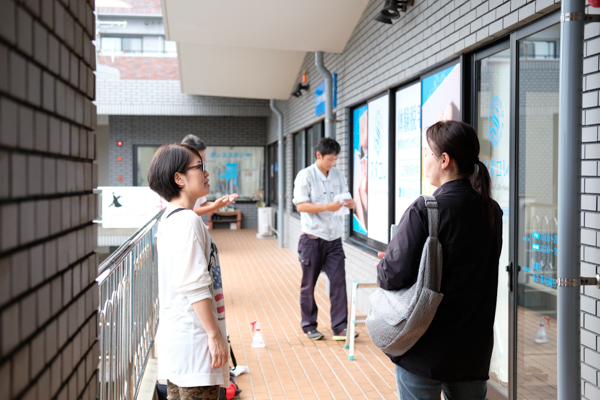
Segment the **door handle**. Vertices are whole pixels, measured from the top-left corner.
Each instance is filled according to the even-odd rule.
[[[510,292],[513,292],[513,268],[513,264],[511,261],[507,267],[506,265],[506,270],[508,274],[508,285],[507,285]]]

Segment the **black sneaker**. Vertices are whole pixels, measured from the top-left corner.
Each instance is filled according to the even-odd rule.
[[[323,338],[324,336],[323,334],[316,330],[314,330],[306,332],[307,337],[312,340],[319,340]]]
[[[338,341],[345,341],[346,339],[347,333],[347,329],[344,329],[344,330],[336,334],[334,334],[333,339],[333,340]],[[355,332],[354,338],[358,337],[358,332]]]

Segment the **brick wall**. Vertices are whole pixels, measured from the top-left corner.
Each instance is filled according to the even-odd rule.
[[[118,69],[120,75],[120,79],[127,80],[179,80],[179,71],[177,57],[124,56],[119,55],[114,57],[108,56],[98,56],[98,64]]]
[[[31,0],[27,1],[0,0],[0,342],[0,399],[84,398],[95,399],[98,387],[97,305],[96,265],[96,227],[92,223],[96,206],[92,190],[95,185],[95,169],[92,164],[95,154],[94,128],[96,113],[93,103],[95,56],[92,43],[95,28],[92,1]]]
[[[265,117],[271,114],[268,101],[264,100],[190,95],[182,93],[179,81],[173,80],[113,80],[97,79],[97,97],[98,114],[105,115],[129,115],[214,116],[248,116]]]
[[[582,173],[583,177],[581,206],[582,210],[582,229],[581,233],[582,247],[582,259],[581,272],[582,276],[593,276],[600,271],[600,232],[598,195],[600,195],[599,183],[600,139],[598,135],[598,126],[600,122],[600,112],[598,95],[600,87],[600,70],[599,66],[600,48],[600,23],[587,23],[585,29],[583,99],[583,152]],[[582,376],[582,392],[587,399],[595,399],[600,398],[600,325],[600,309],[598,305],[600,294],[596,288],[586,286],[581,288],[581,318],[582,328],[581,332],[582,360],[581,370]],[[599,13],[600,9],[593,9],[587,5],[586,13]]]

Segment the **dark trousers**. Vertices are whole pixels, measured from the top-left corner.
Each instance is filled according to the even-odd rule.
[[[298,247],[299,259],[303,270],[300,295],[301,314],[302,318],[301,325],[304,333],[317,329],[317,314],[318,310],[314,296],[314,289],[321,270],[326,273],[330,282],[331,326],[335,334],[347,328],[347,299],[345,275],[345,257],[341,240],[327,241],[320,238],[313,239],[301,234]]]

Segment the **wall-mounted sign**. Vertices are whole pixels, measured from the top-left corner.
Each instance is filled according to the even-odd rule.
[[[315,91],[315,115],[318,116],[325,113],[325,81],[323,81],[318,85],[316,86]],[[332,74],[333,78],[333,81],[332,85],[333,89],[333,108],[337,107],[337,74]]]
[[[146,223],[163,208],[167,205],[166,201],[148,187],[99,187],[98,189],[102,190],[102,228],[140,228]]]
[[[395,222],[398,223],[405,211],[421,193],[421,86],[420,82],[396,92],[396,150],[395,215]]]
[[[388,227],[389,210],[389,185],[388,181],[389,141],[389,96],[385,95],[368,103],[368,109],[369,114],[368,123],[368,185],[369,209],[369,216],[367,225],[368,237],[382,243],[388,244],[389,226]]]
[[[354,152],[353,159],[353,164],[354,168],[353,175],[353,197],[355,201],[355,207],[353,215],[353,231],[367,235],[368,210],[368,195],[367,191],[368,177],[368,159],[367,155],[368,143],[368,105],[353,110],[353,148]]]
[[[446,120],[461,121],[461,113],[460,106],[461,102],[460,69],[460,62],[434,74],[422,80],[422,130],[424,134],[430,126],[439,121]],[[422,175],[422,194],[432,195],[436,188],[430,184],[428,179]]]

